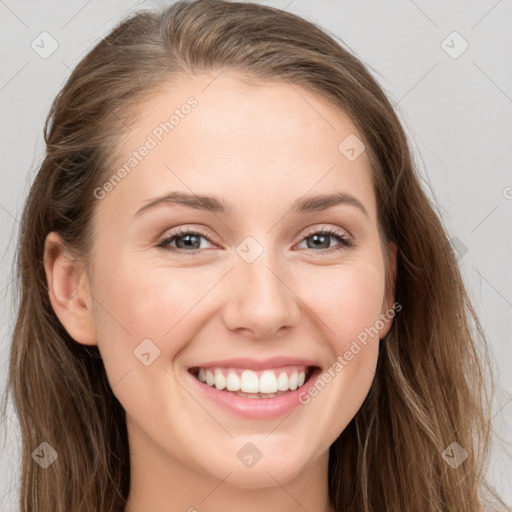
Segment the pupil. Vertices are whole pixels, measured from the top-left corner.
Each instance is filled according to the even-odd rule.
[[[324,241],[327,241],[327,249],[329,244],[328,241],[329,236],[325,235],[314,235],[310,238],[312,238],[316,241],[315,242],[319,240],[317,239],[324,239]],[[320,244],[316,243],[313,244],[313,247],[317,247],[320,245],[322,245],[322,243],[320,240]],[[310,246],[309,246],[310,248],[312,247]]]
[[[198,238],[196,235],[184,235],[186,236],[179,237],[177,240],[177,241],[182,240],[184,241],[185,246],[190,247],[194,245],[194,242],[189,239],[195,239],[196,243]],[[181,245],[178,241],[177,244],[178,246]]]

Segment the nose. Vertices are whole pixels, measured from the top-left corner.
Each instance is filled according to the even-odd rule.
[[[230,275],[229,283],[225,283],[229,289],[228,295],[229,299],[224,308],[224,322],[226,327],[241,334],[258,338],[273,338],[281,331],[292,328],[298,323],[300,316],[300,299],[294,290],[289,273],[284,270],[282,266],[266,257],[266,251],[254,261],[250,264],[242,259],[237,260],[234,268]]]

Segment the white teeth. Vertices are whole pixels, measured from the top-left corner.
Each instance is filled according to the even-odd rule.
[[[297,384],[298,376],[297,371],[294,371],[289,377],[288,381],[289,389],[292,390],[296,390],[297,388]]]
[[[276,393],[278,389],[277,384],[277,380],[274,372],[270,371],[264,371],[261,376],[259,380],[259,393]]]
[[[280,392],[293,391],[304,385],[306,377],[306,370],[298,368],[289,370],[290,374],[283,370],[278,371],[270,370],[265,370],[258,373],[252,370],[247,369],[242,371],[238,370],[219,367],[220,368],[200,368],[196,377],[202,382],[219,390],[225,390],[235,392],[239,392],[240,396],[246,396],[252,398],[260,397],[269,398],[275,397]]]
[[[215,381],[213,373],[210,371],[206,371],[206,382],[209,386],[213,386],[213,385]]]
[[[240,389],[240,377],[234,372],[229,372],[226,381],[228,391],[239,391]]]
[[[241,376],[241,382],[240,387],[242,392],[249,393],[259,393],[259,380],[258,376],[254,371],[248,370],[244,370]]]
[[[277,379],[277,389],[280,391],[287,391],[288,389],[288,377],[287,375],[284,371],[280,373],[278,378]]]
[[[215,376],[214,374],[215,380],[215,387],[219,390],[223,390],[226,386],[227,385],[226,378],[219,368],[215,369]]]

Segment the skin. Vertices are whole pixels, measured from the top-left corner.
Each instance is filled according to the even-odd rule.
[[[119,168],[169,114],[193,95],[199,103],[111,192],[97,202],[94,220],[94,250],[88,273],[83,262],[69,259],[56,232],[46,237],[45,262],[51,302],[60,321],[79,344],[98,344],[113,392],[126,410],[131,462],[131,487],[126,511],[238,511],[242,502],[246,512],[270,511],[328,510],[328,449],[361,407],[374,377],[379,341],[391,328],[390,320],[319,394],[286,417],[270,420],[248,420],[220,409],[188,384],[187,368],[199,362],[236,357],[264,358],[285,355],[314,359],[324,370],[347,351],[352,341],[394,305],[393,293],[385,288],[385,264],[377,226],[376,205],[367,153],[350,162],[337,148],[348,134],[359,134],[349,117],[322,98],[298,86],[281,83],[243,83],[235,72],[224,71],[220,76],[204,75],[183,79],[139,103],[129,131],[120,144]],[[226,215],[166,204],[134,217],[135,213],[153,198],[172,191],[219,196],[232,205],[232,212]],[[337,191],[351,193],[366,207],[368,217],[355,207],[344,203],[319,212],[294,214],[289,211],[296,198]],[[199,253],[191,254],[181,239],[170,243],[175,252],[156,246],[180,226],[201,233]],[[356,245],[345,249],[336,238],[327,238],[318,249],[312,242],[312,234],[334,227],[351,237]],[[161,353],[148,367],[134,357],[134,349],[149,337]],[[264,252],[250,264],[235,251],[248,235],[256,239]],[[243,466],[236,454],[248,441],[257,446],[264,456],[251,469]],[[390,270],[394,279],[396,247],[392,246]]]

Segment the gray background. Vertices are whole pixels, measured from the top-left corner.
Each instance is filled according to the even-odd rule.
[[[494,407],[494,427],[499,436],[496,440],[489,469],[490,478],[508,502],[512,504],[512,375],[509,367],[512,360],[512,347],[509,334],[512,330],[512,275],[510,268],[512,241],[510,223],[512,208],[511,138],[512,134],[512,4],[510,0],[458,2],[416,0],[376,1],[347,1],[275,0],[262,3],[286,9],[319,24],[336,35],[364,62],[394,102],[411,140],[419,167],[430,195],[441,211],[443,220],[460,254],[460,263],[470,294],[491,343],[496,371],[499,379]],[[150,1],[30,1],[0,0],[1,67],[0,86],[1,123],[0,264],[0,393],[4,388],[10,332],[14,318],[12,299],[12,260],[19,219],[30,181],[43,155],[42,128],[52,100],[79,59],[128,12],[141,7],[155,5]],[[10,408],[5,437],[0,437],[0,512],[16,511],[18,432],[15,414]],[[52,40],[41,32],[48,32],[59,47],[45,59],[31,47],[39,44],[39,53],[51,49]],[[460,56],[466,40],[469,46]],[[455,30],[462,36],[449,36]]]

